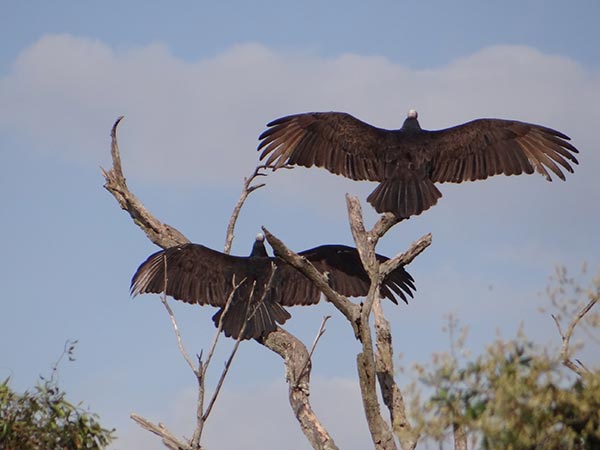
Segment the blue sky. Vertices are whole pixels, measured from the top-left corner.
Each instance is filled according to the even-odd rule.
[[[419,291],[410,306],[385,307],[394,328],[396,350],[405,368],[449,347],[441,328],[446,315],[455,314],[471,329],[469,345],[479,351],[500,332],[510,338],[522,322],[527,332],[543,345],[559,345],[552,320],[536,310],[545,303],[543,292],[556,264],[566,264],[576,273],[583,261],[598,270],[600,205],[596,128],[600,120],[600,59],[597,2],[410,2],[193,2],[78,2],[6,1],[0,19],[0,154],[4,170],[0,179],[1,230],[4,241],[0,278],[4,291],[0,330],[0,377],[11,376],[16,389],[28,387],[57,360],[66,339],[78,339],[77,361],[61,367],[61,383],[75,402],[81,400],[119,433],[113,448],[161,448],[158,441],[127,418],[132,411],[167,424],[180,434],[191,434],[194,380],[178,351],[168,319],[157,297],[128,298],[129,279],[141,261],[156,250],[103,188],[99,166],[109,167],[109,130],[117,116],[126,115],[119,131],[124,170],[131,189],[159,219],[172,224],[193,240],[218,249],[223,247],[226,224],[245,176],[251,173],[257,161],[257,137],[269,120],[285,114],[316,110],[343,110],[381,127],[398,128],[409,108],[418,109],[423,128],[443,128],[478,117],[504,117],[544,124],[569,134],[581,152],[580,164],[566,182],[546,183],[542,177],[497,177],[486,182],[440,186],[444,196],[433,209],[394,228],[380,244],[379,252],[393,255],[425,233],[433,232],[433,245],[409,267]],[[343,197],[347,191],[361,199],[369,224],[377,218],[364,201],[373,184],[351,182],[321,170],[296,169],[267,177],[267,186],[252,195],[240,217],[233,253],[247,254],[262,224],[298,251],[324,243],[351,243]],[[308,448],[287,404],[280,359],[254,343],[244,343],[206,433],[206,446],[261,448]],[[354,357],[358,347],[342,318],[325,303],[313,308],[295,308],[285,328],[311,343],[323,315],[335,313],[314,357],[314,406],[341,448],[363,448],[369,443],[356,390]],[[190,353],[208,347],[214,332],[210,318],[214,311],[173,303]],[[597,346],[585,354],[590,365],[599,364]],[[224,341],[216,361],[224,360],[230,343]],[[236,433],[222,433],[235,422]]]

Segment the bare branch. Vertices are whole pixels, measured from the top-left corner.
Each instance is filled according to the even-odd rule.
[[[405,266],[409,264],[429,246],[432,244],[432,234],[429,233],[423,236],[416,241],[412,243],[408,250],[396,256],[381,264],[380,268],[380,272],[384,277],[386,276],[395,270],[400,266]]]
[[[553,319],[557,327],[558,331],[560,335],[564,342],[565,336],[563,332],[562,329],[560,322],[558,318],[555,314],[551,314],[551,316]]]
[[[379,297],[381,282],[383,278],[376,269],[378,263],[374,256],[374,240],[368,237],[363,225],[359,207],[352,210],[350,214],[351,225],[357,246],[363,249],[361,256],[371,254],[373,262],[371,266],[363,260],[363,264],[371,278],[371,286],[366,301],[359,310],[357,306],[330,288],[325,277],[312,266],[307,260],[292,252],[276,238],[263,227],[267,239],[274,249],[277,255],[306,275],[349,320],[362,344],[363,351],[357,357],[357,364],[363,404],[372,438],[377,449],[396,449],[396,445],[392,434],[388,426],[381,416],[379,402],[377,396],[375,359],[373,351],[373,345],[369,323],[371,307],[375,299]],[[380,231],[394,223],[384,218],[379,222],[387,225],[380,225]],[[407,437],[404,442],[409,442]]]
[[[315,449],[326,450],[337,450],[335,444],[312,410],[309,400],[310,383],[310,364],[305,364],[298,376],[291,376],[298,361],[310,361],[310,355],[303,359],[307,351],[303,343],[293,336],[281,329],[280,329],[257,341],[282,357],[288,374],[287,379],[289,387],[289,400],[291,406],[304,434]],[[245,179],[241,195],[234,208],[228,224],[224,252],[229,254],[234,236],[234,229],[241,210],[250,193],[264,186],[264,184],[250,185],[257,176],[267,176],[261,170],[269,167],[263,166],[258,166],[250,177]],[[281,168],[292,169],[294,166],[285,166]]]
[[[191,242],[177,230],[157,220],[128,189],[122,170],[116,131],[122,116],[114,124],[111,134],[112,139],[111,146],[111,153],[113,166],[109,171],[102,169],[106,182],[104,187],[115,197],[121,208],[128,212],[136,225],[141,228],[152,242],[164,249]],[[138,423],[161,437],[167,447],[177,449],[200,449],[199,437],[204,424],[202,410],[204,391],[204,383],[207,364],[200,361],[198,369],[195,368],[191,359],[184,350],[179,331],[173,312],[167,302],[163,301],[175,330],[180,350],[193,371],[200,385],[198,409],[198,421],[194,436],[194,442],[186,444],[176,438],[162,425],[157,426],[152,424],[134,413],[131,417]],[[218,334],[221,329],[216,329]],[[210,357],[212,352],[208,352]]]
[[[188,443],[181,440],[176,437],[161,423],[156,425],[143,417],[131,412],[130,417],[143,428],[159,436],[166,447],[172,450],[201,450],[201,447],[192,448]]]
[[[235,344],[222,372],[213,395],[203,416],[203,421],[206,421],[218,396],[226,376],[243,337],[249,320],[256,312],[265,299],[272,286],[273,281],[276,269],[276,267],[273,263],[271,266],[271,272],[268,280],[264,288],[262,296],[254,306],[254,308],[247,317],[241,329]],[[252,304],[252,299],[255,292],[255,282],[253,285],[250,296],[248,300],[249,304]],[[221,316],[220,325],[222,324],[222,318]]]
[[[235,282],[235,275],[232,281],[232,290],[229,295],[220,317],[214,337],[206,359],[203,363],[204,376],[209,365],[213,355],[222,330],[223,325],[223,321],[229,310],[234,297],[235,293],[240,286],[247,280],[244,278],[238,283]]]
[[[369,293],[361,309],[360,333],[363,350],[358,356],[357,360],[361,390],[367,420],[375,446],[381,448],[396,448],[387,423],[382,419],[376,391],[375,375],[379,383],[384,402],[389,411],[393,429],[398,438],[403,450],[414,450],[418,439],[408,421],[402,394],[394,379],[392,339],[389,324],[383,314],[380,303],[380,288],[385,277],[399,266],[408,264],[426,248],[431,244],[431,234],[424,236],[417,241],[405,252],[380,265],[376,258],[375,247],[381,237],[392,227],[400,221],[391,214],[383,214],[370,232],[365,229],[360,202],[354,197],[346,195],[351,230],[364,267],[368,274],[371,282]],[[374,314],[377,352],[374,354],[369,322],[372,310]]]
[[[356,226],[359,227],[357,236],[355,236],[355,232],[353,230],[353,236],[358,247],[359,243],[356,241],[357,237],[364,233],[364,237],[359,237],[361,242],[361,246],[366,247],[367,242],[371,243],[374,249],[380,238],[395,225],[401,221],[401,220],[391,213],[383,213],[371,231],[367,232],[365,231],[361,205],[357,198],[346,194],[346,201],[351,223],[355,223]]]
[[[297,361],[305,360],[305,363],[297,376],[286,376],[289,386],[289,400],[295,415],[301,426],[302,430],[314,449],[331,450],[337,450],[335,444],[312,410],[309,399],[310,358],[318,337],[316,340],[310,354],[307,354],[306,348],[302,342],[283,330],[279,329],[258,342],[283,357],[288,374],[293,373]],[[266,176],[261,170],[267,168],[266,166],[258,166],[250,177],[245,179],[241,195],[234,208],[228,224],[224,253],[230,253],[232,242],[234,238],[234,229],[241,210],[250,193],[264,186],[266,184],[250,185],[257,176]],[[291,166],[284,166],[283,168],[291,169]],[[302,359],[306,355],[306,359]]]
[[[311,356],[322,332],[320,332],[309,354],[304,344],[294,336],[282,329],[277,330],[262,338],[257,341],[282,357],[286,368],[286,378],[289,388],[289,401],[295,416],[299,423],[303,432],[314,449],[321,450],[338,450],[336,445],[313,411],[309,400],[310,388]],[[263,227],[267,239],[277,254],[282,248],[289,252],[282,242],[272,235]],[[322,330],[327,319],[323,319],[321,327]],[[299,370],[300,361],[305,361]],[[317,270],[312,268],[320,275]]]
[[[383,213],[380,217],[369,234],[371,237],[371,239],[378,239],[387,233],[387,231],[400,222],[402,220],[397,218],[394,214],[390,213]],[[355,197],[354,201],[359,202]],[[375,241],[375,246],[377,243]]]
[[[209,416],[215,403],[217,398],[228,372],[237,351],[239,347],[246,325],[245,323],[241,331],[240,335],[236,341],[232,350],[226,362],[212,397],[206,410],[202,418],[203,422],[205,422]]]
[[[200,442],[202,434],[208,415],[204,411],[205,385],[207,371],[221,334],[224,318],[228,312],[236,291],[246,281],[246,277],[236,284],[235,275],[232,280],[232,289],[229,295],[220,317],[214,337],[205,361],[202,360],[202,351],[198,359],[198,370],[196,374],[198,385],[198,397],[196,409],[196,426],[191,441],[193,447],[200,447]],[[237,351],[237,342],[230,358],[231,360]],[[213,395],[213,399],[215,399],[218,392]],[[211,410],[214,400],[211,400]],[[222,372],[221,378],[225,378]]]
[[[162,303],[166,309],[171,321],[176,337],[179,349],[184,358],[196,376],[200,375],[197,367],[196,367],[190,357],[187,353],[184,347],[177,322],[172,309],[168,303],[167,299],[166,294],[163,293],[160,298]]]
[[[375,357],[377,376],[383,400],[389,412],[393,431],[399,438],[400,444],[404,450],[411,450],[415,448],[418,439],[407,417],[404,399],[401,391],[395,381],[394,376],[393,351],[392,338],[389,321],[385,318],[379,298],[373,303],[373,313],[375,321],[376,343],[376,352]]]
[[[600,295],[592,295],[589,302],[580,309],[576,315],[571,321],[565,332],[563,333],[559,320],[554,314],[551,315],[555,322],[559,333],[562,339],[562,344],[560,356],[563,364],[571,370],[580,376],[583,376],[588,370],[581,364],[579,366],[572,361],[570,357],[570,341],[575,329],[579,323],[584,317],[594,306],[600,298]]]
[[[388,425],[381,416],[380,407],[377,397],[376,386],[374,357],[373,353],[371,335],[368,325],[363,327],[361,323],[361,330],[366,330],[361,333],[361,340],[363,347],[363,351],[357,355],[357,366],[364,410],[372,440],[377,450],[396,450],[396,445]]]
[[[287,382],[289,387],[289,402],[305,436],[313,448],[319,450],[338,450],[338,448],[330,435],[317,418],[310,404],[310,378],[311,366],[308,352],[303,343],[291,334],[282,329],[279,329],[258,340],[264,345],[281,356],[285,360]],[[309,363],[306,369],[302,370],[302,366],[307,359]]]
[[[141,202],[129,191],[122,170],[119,149],[117,141],[117,127],[124,116],[120,116],[112,127],[111,136],[112,140],[111,147],[111,151],[113,166],[110,170],[101,169],[106,181],[104,186],[115,198],[123,210],[127,211],[133,220],[146,234],[151,241],[163,249],[191,242],[184,235],[174,228],[157,220],[149,213]]]
[[[224,248],[224,253],[229,254],[231,250],[231,246],[234,238],[234,229],[241,210],[246,200],[251,193],[260,188],[265,186],[265,183],[254,185],[250,184],[259,176],[263,176],[267,175],[260,171],[267,167],[263,165],[259,165],[255,169],[253,173],[250,177],[245,178],[241,194],[234,208],[228,224],[226,236],[226,242]]]
[[[312,356],[320,339],[325,332],[325,325],[327,321],[332,317],[328,315],[323,317],[322,321],[316,336],[311,347],[311,349],[305,362],[302,367],[300,375],[296,378],[300,378],[303,372],[307,367],[310,361],[312,361]]]
[[[184,347],[177,322],[173,312],[169,304],[168,303],[166,294],[167,290],[168,279],[167,274],[167,260],[165,255],[163,253],[163,271],[164,275],[163,284],[163,292],[160,298],[162,303],[166,309],[171,321],[176,337],[179,349],[181,353],[195,375],[198,377],[200,373],[198,368],[196,367],[187,353]]]
[[[371,282],[368,294],[361,308],[358,331],[363,350],[357,356],[357,366],[363,406],[372,440],[377,450],[393,450],[397,448],[390,428],[381,415],[381,409],[377,395],[376,380],[377,373],[373,343],[370,324],[370,318],[373,305],[379,301],[380,289],[383,278],[379,272],[379,264],[375,256],[375,246],[380,236],[372,236],[365,230],[361,205],[356,198],[346,195],[347,205],[351,231],[363,265],[369,276]]]
[[[364,267],[372,281],[377,274],[378,264],[374,249],[377,242],[373,243],[373,239],[367,232],[364,225],[362,210],[360,203],[356,197],[352,197],[346,194],[346,200],[351,232]],[[374,239],[378,240],[379,236]]]
[[[353,323],[358,319],[359,315],[358,307],[346,298],[332,289],[329,285],[326,277],[322,274],[305,258],[298,255],[287,248],[283,242],[273,235],[264,227],[262,227],[269,244],[273,247],[275,254],[304,274],[308,278],[312,281],[315,285],[336,308],[345,315],[347,319]]]

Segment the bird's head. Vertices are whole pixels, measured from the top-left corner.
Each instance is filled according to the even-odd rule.
[[[264,243],[265,238],[264,234],[260,233],[258,233],[255,238],[255,242],[254,242],[250,256],[255,257],[268,257],[268,256]]]
[[[420,131],[421,129],[420,125],[418,121],[418,112],[414,109],[410,109],[407,114],[407,118],[405,120],[401,129],[404,131]]]

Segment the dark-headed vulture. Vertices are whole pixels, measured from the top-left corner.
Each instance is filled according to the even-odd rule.
[[[308,278],[278,257],[269,257],[264,246],[264,236],[259,233],[249,257],[233,256],[219,252],[198,244],[185,244],[156,252],[140,265],[133,277],[131,284],[132,296],[145,293],[165,293],[174,298],[188,303],[214,306],[220,308],[212,319],[217,326],[227,301],[233,289],[233,281],[240,284],[234,294],[229,309],[222,319],[222,328],[226,336],[239,338],[245,322],[247,322],[241,339],[259,338],[273,331],[291,317],[283,306],[310,305],[319,303],[321,293]],[[339,245],[323,245],[298,254],[306,258],[322,273],[327,275],[330,286],[342,295],[357,297],[367,295],[370,283],[356,248]],[[415,287],[411,275],[399,266],[395,271],[389,274],[382,285],[380,294],[397,304],[397,297],[407,303],[407,296],[412,297]],[[269,291],[264,291],[274,269]],[[376,255],[380,262],[386,261],[388,257]]]
[[[261,135],[258,150],[263,150],[259,158],[275,170],[286,165],[317,166],[354,180],[376,181],[380,183],[367,199],[379,213],[391,212],[401,219],[417,215],[434,205],[442,195],[434,183],[473,181],[500,174],[511,175],[538,172],[551,182],[550,171],[564,181],[563,171],[573,172],[571,165],[579,163],[573,154],[578,152],[565,134],[543,126],[511,120],[491,119],[480,119],[442,130],[425,130],[420,128],[416,111],[410,110],[401,129],[389,130],[374,127],[346,113],[336,112],[316,112],[286,116],[272,121]]]

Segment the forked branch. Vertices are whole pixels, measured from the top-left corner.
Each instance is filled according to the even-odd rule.
[[[600,299],[600,293],[595,293],[590,296],[590,301],[580,309],[573,319],[572,319],[564,333],[563,332],[559,319],[553,314],[551,315],[557,327],[559,333],[562,339],[562,343],[560,356],[563,364],[568,368],[580,376],[583,376],[589,370],[577,359],[578,365],[573,362],[570,356],[571,352],[570,343],[571,338],[576,328],[580,322],[588,313]]]
[[[234,230],[241,210],[249,195],[256,190],[265,186],[265,183],[256,184],[252,184],[257,177],[267,175],[262,172],[267,166],[261,165],[256,167],[253,173],[248,177],[244,179],[242,191],[233,211],[228,224],[226,236],[226,242],[224,248],[224,253],[229,254],[231,250],[231,246],[234,238]]]
[[[379,239],[399,220],[392,215],[388,214],[383,215],[370,232],[365,230],[359,201],[348,196],[348,207],[352,232],[364,266],[371,279],[371,286],[366,301],[360,307],[331,289],[325,276],[316,270],[309,261],[291,251],[277,238],[263,227],[264,234],[277,255],[300,271],[316,285],[326,297],[349,321],[362,344],[362,352],[356,357],[364,408],[372,438],[376,449],[391,450],[397,448],[389,427],[381,415],[376,386],[378,380],[384,396],[384,400],[390,412],[394,429],[404,450],[415,448],[416,441],[407,419],[402,395],[393,378],[391,335],[381,310],[376,307],[379,325],[376,329],[378,346],[377,355],[375,353],[369,324],[372,306],[379,301],[380,288],[385,276],[401,265],[406,265],[431,244],[431,235],[426,235],[417,241],[404,253],[395,257],[380,266],[375,256],[375,246]]]
[[[300,256],[287,248],[283,242],[271,233],[264,227],[262,227],[264,233],[269,244],[273,247],[275,254],[304,274],[308,278],[312,281],[315,285],[325,296],[347,319],[353,323],[359,318],[359,308],[353,303],[330,287],[328,283],[327,277],[320,272],[304,257]]]
[[[370,232],[365,229],[361,206],[356,198],[347,195],[348,214],[352,233],[363,264],[370,278],[371,288],[361,311],[360,329],[362,346],[362,351],[357,358],[360,385],[368,424],[376,447],[391,449],[396,448],[395,442],[391,439],[389,428],[382,418],[375,383],[375,377],[379,384],[384,402],[389,412],[393,430],[404,450],[411,450],[415,448],[417,439],[408,420],[402,393],[394,378],[393,353],[392,338],[389,323],[385,318],[380,303],[380,289],[385,276],[392,272],[401,265],[407,265],[431,244],[431,234],[426,235],[412,244],[407,251],[381,264],[376,259],[375,247],[381,237],[400,220],[389,214],[383,214]],[[375,318],[376,352],[374,352],[370,324],[371,311]]]

